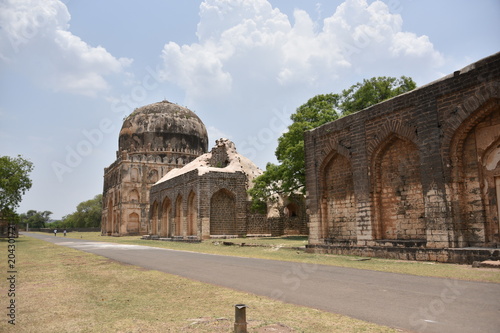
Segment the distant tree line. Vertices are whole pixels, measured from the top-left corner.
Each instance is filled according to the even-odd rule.
[[[100,227],[101,223],[102,207],[102,194],[97,194],[94,198],[80,203],[77,207],[76,211],[63,217],[56,225],[52,224],[54,227],[65,228],[85,228]]]
[[[50,223],[50,216],[53,212],[47,211],[42,212],[34,210],[30,210],[26,213],[20,214],[19,219],[24,226],[29,225],[29,228],[58,228],[62,229],[77,228],[87,228],[100,227],[101,222],[102,202],[102,194],[98,194],[92,199],[80,203],[77,207],[76,211],[65,216],[60,220]]]

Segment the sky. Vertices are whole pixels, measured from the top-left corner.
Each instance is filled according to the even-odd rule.
[[[419,86],[426,84],[476,61],[500,51],[500,0],[383,0],[310,1],[306,0],[207,0],[203,1],[139,0],[0,0],[0,156],[21,156],[33,162],[32,187],[24,196],[18,214],[31,209],[53,212],[52,218],[57,219],[75,211],[78,204],[102,193],[104,169],[115,160],[119,133],[124,118],[138,107],[163,100],[168,100],[194,110],[207,127],[211,149],[218,138],[225,137],[233,141],[239,153],[251,159],[262,169],[269,162],[276,162],[274,155],[278,138],[291,122],[289,117],[298,107],[317,94],[336,93],[358,82],[376,76],[411,76]]]

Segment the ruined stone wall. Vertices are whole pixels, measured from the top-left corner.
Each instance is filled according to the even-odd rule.
[[[339,154],[335,154],[328,162],[324,170],[323,188],[325,189],[322,205],[327,218],[325,219],[327,222],[325,234],[330,241],[347,241],[356,239],[356,200],[354,194],[354,184],[351,163],[347,158]]]
[[[152,187],[149,200],[150,210],[154,214],[149,216],[149,233],[163,237],[180,237],[184,238],[191,236],[201,239],[206,239],[212,236],[244,236],[250,234],[281,236],[286,235],[308,235],[307,225],[308,217],[305,211],[305,203],[303,199],[292,199],[285,203],[297,205],[297,215],[289,216],[283,213],[279,218],[267,218],[265,214],[251,213],[246,190],[246,177],[244,173],[209,172],[198,176],[198,170],[193,170],[160,183]]]
[[[310,244],[325,244],[358,246],[393,246],[402,244],[432,248],[471,246],[496,246],[499,242],[499,211],[500,157],[500,54],[495,54],[437,81],[354,114],[324,125],[305,134],[307,196],[310,215]]]
[[[157,229],[151,228],[151,233],[166,237],[180,237],[195,236],[201,239],[208,238],[212,235],[246,235],[246,217],[247,195],[245,190],[246,176],[239,172],[234,173],[214,172],[199,175],[196,169],[156,185],[151,190],[150,204],[151,208],[156,204],[162,208],[158,210],[157,220],[161,222]]]
[[[267,219],[266,214],[256,213],[250,210],[251,203],[248,201],[247,216],[247,235],[271,235],[271,228],[270,221]]]

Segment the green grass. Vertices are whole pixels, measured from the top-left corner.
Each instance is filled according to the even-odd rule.
[[[444,263],[408,261],[372,258],[365,261],[358,261],[359,257],[351,256],[316,254],[306,253],[299,250],[288,249],[292,247],[298,247],[307,245],[307,237],[301,236],[224,239],[212,239],[197,243],[171,242],[143,240],[138,236],[112,237],[102,236],[98,233],[78,233],[68,233],[68,237],[128,244],[143,245],[188,251],[235,256],[248,257],[328,265],[406,274],[468,280],[500,283],[500,270],[489,268],[473,268],[469,265],[443,264]],[[265,245],[268,247],[230,246],[223,245],[224,242],[231,242],[235,244],[252,244]]]
[[[32,332],[36,333],[93,332],[233,332],[234,305],[243,302],[248,305],[247,316],[249,332],[258,332],[265,327],[278,326],[287,327],[297,332],[398,332],[393,329],[330,313],[309,308],[291,305],[263,297],[219,287],[160,272],[118,263],[102,257],[21,235],[16,241],[16,263],[18,272],[16,286],[16,324],[13,328],[4,317],[0,322],[0,332]],[[7,242],[3,239],[0,243],[0,250],[7,254]],[[7,272],[6,260],[1,260],[1,272]],[[7,305],[6,297],[1,297],[0,305],[4,310]],[[3,278],[0,289],[5,291],[7,284]]]

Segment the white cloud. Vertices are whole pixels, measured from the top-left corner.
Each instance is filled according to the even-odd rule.
[[[186,45],[170,42],[164,46],[162,53],[162,76],[164,80],[181,88],[187,94],[184,103],[217,120],[217,127],[231,135],[238,146],[238,142],[250,142],[256,153],[257,158],[270,159],[268,154],[280,133],[266,131],[259,140],[258,134],[267,129],[274,110],[289,110],[289,113],[315,95],[321,93],[338,92],[363,79],[375,76],[411,76],[418,82],[426,83],[435,78],[443,61],[442,55],[436,50],[427,36],[419,36],[411,32],[403,31],[403,21],[401,15],[392,13],[384,2],[376,1],[369,3],[365,0],[347,0],[338,7],[334,13],[320,21],[314,21],[305,10],[295,9],[292,19],[273,6],[266,0],[205,0],[200,6],[200,20],[197,27],[198,42]]]
[[[8,0],[0,3],[0,59],[4,64],[23,72],[39,83],[53,90],[93,96],[110,88],[105,76],[121,73],[131,63],[130,59],[122,58],[118,59],[113,56],[102,46],[92,47],[69,31],[70,15],[65,5],[60,0]]]
[[[427,63],[429,72],[441,66],[443,57],[434,48],[428,37],[402,31],[402,19],[400,15],[391,13],[385,3],[378,1],[368,4],[366,0],[347,0],[339,6],[334,14],[324,19],[322,27],[318,26],[305,11],[295,9],[293,22],[284,14],[264,0],[205,0],[200,7],[200,20],[197,31],[198,43],[181,46],[172,41],[165,45],[162,55],[164,63],[164,79],[185,89],[188,101],[222,98],[232,95],[241,96],[246,91],[271,92],[299,84],[304,88],[317,87],[328,84],[334,89],[336,85],[331,83],[336,79],[348,77],[355,73],[373,73],[375,63],[378,69],[386,68],[390,72],[394,66],[411,68],[412,62]],[[338,85],[339,89],[346,87]]]

